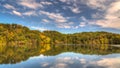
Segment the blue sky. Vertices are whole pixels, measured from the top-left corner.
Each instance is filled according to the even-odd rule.
[[[106,31],[111,32],[120,33],[120,0],[0,0],[0,23],[14,23],[23,25],[28,27],[31,29],[43,31],[46,30],[55,30],[64,33],[70,33],[81,32],[98,31]]]

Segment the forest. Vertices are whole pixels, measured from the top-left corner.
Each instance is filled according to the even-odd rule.
[[[100,44],[120,44],[120,34],[118,34],[107,32],[102,31],[100,32],[85,32],[70,34],[64,34],[57,31],[49,31],[49,30],[41,32],[37,30],[30,30],[28,27],[16,24],[0,24],[0,51],[7,46],[16,47],[23,47],[28,48],[26,47],[30,48],[30,47],[34,48],[40,45],[41,44],[88,44],[86,45],[90,44],[88,45],[95,44],[93,45]]]
[[[100,32],[84,32],[80,33],[68,34],[63,34],[59,32],[55,31],[44,31],[43,34],[51,39],[51,42],[54,43],[69,44],[88,44],[86,45],[91,44],[89,45],[94,44],[96,45],[97,44],[120,44],[120,34],[118,34],[107,32],[102,31]]]

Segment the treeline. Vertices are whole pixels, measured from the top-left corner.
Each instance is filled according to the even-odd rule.
[[[15,24],[0,24],[0,46],[7,45],[15,46],[16,45],[40,45],[42,43],[46,43],[59,44],[57,43],[61,44],[59,43],[64,44],[120,44],[120,34],[111,33],[107,32],[84,32],[80,33],[68,34],[63,34],[59,32],[55,31],[47,31],[41,32],[37,30],[31,30],[28,28],[27,27]]]
[[[65,44],[63,43],[68,44],[120,44],[120,34],[111,33],[107,32],[84,32],[80,33],[68,34],[63,34],[56,31],[44,31],[43,33],[47,36],[51,38],[51,42],[54,43],[61,43]]]
[[[56,55],[67,52],[71,52],[83,54],[94,55],[104,55],[116,53],[120,53],[120,47],[111,46],[108,44],[104,44],[94,45],[88,46],[90,45],[81,45],[77,44],[73,46],[71,45],[51,45],[55,47],[51,47],[51,49],[44,52],[43,54],[46,55],[50,55],[48,56],[52,55],[50,56]]]

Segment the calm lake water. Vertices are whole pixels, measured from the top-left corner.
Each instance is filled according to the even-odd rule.
[[[43,50],[41,48],[38,52],[38,50],[34,51],[35,52],[30,52],[30,54],[32,53],[32,55],[30,55],[29,54],[29,52],[24,53],[24,55],[22,52],[16,53],[18,51],[13,51],[12,55],[7,55],[10,53],[5,53],[1,54],[0,59],[1,59],[0,62],[0,68],[120,68],[120,47],[112,46],[108,46],[104,45],[95,47],[97,46],[81,46],[77,45],[71,46],[72,45],[68,46],[62,45],[64,46],[59,45],[61,46],[49,46],[51,47]],[[28,53],[29,56],[27,56]],[[12,48],[11,50],[13,50]],[[8,57],[5,57],[6,56]]]

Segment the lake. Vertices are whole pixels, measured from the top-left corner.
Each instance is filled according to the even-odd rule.
[[[1,53],[0,58],[0,68],[120,68],[120,47],[116,46],[106,45],[55,45],[45,44],[44,47],[40,47],[40,49],[32,50],[23,50],[23,48],[8,48],[6,51]]]

